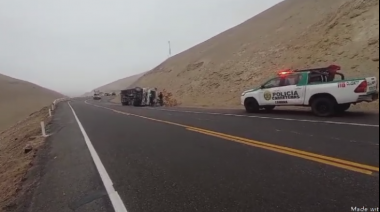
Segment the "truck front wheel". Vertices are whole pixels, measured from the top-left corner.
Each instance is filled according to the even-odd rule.
[[[267,106],[263,107],[267,112],[273,111],[274,110],[276,106]]]
[[[254,113],[259,112],[260,108],[259,104],[258,104],[257,100],[256,100],[253,98],[249,98],[245,100],[244,104],[246,111],[246,112],[250,113]]]
[[[312,103],[311,107],[314,114],[321,117],[326,117],[334,115],[336,106],[337,105],[333,99],[326,97],[318,97],[320,98],[316,98]]]

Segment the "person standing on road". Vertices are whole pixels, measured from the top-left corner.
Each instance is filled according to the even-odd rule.
[[[149,100],[149,104],[150,106],[154,106],[154,100],[156,97],[155,96],[155,92],[152,90],[148,91],[150,92]]]
[[[159,98],[159,102],[160,106],[163,106],[163,95],[161,91],[158,96]]]

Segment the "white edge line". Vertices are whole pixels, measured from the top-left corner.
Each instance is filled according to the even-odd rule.
[[[84,139],[86,143],[91,155],[99,174],[106,189],[108,195],[110,199],[115,212],[127,212],[127,210],[124,204],[116,190],[114,189],[112,180],[110,178],[96,151],[91,142],[89,138],[75,112],[70,103],[69,101],[68,104],[72,111],[75,118],[84,137]]]

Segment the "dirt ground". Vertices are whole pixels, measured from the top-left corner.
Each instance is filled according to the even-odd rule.
[[[22,185],[26,180],[27,171],[33,166],[33,160],[36,155],[39,148],[43,145],[45,138],[41,136],[40,122],[43,121],[47,124],[51,120],[48,116],[48,108],[46,107],[41,110],[32,114],[27,118],[25,120],[21,121],[10,128],[0,133],[0,190],[0,211],[11,211],[16,207],[15,202],[20,195],[28,189],[28,185]],[[29,152],[25,152],[26,148],[30,150]]]
[[[341,65],[346,77],[356,77],[379,76],[379,0],[286,0],[240,25],[218,35],[186,51],[172,57],[155,68],[137,80],[132,86],[155,87],[168,90],[182,105],[202,107],[238,107],[241,92],[257,86],[283,68],[302,68],[326,66],[333,64]],[[360,104],[352,109],[379,111],[379,103]]]
[[[38,150],[44,142],[44,138],[41,136],[40,121],[49,122],[48,114],[48,106],[56,99],[63,97],[63,95],[31,83],[6,76],[0,74],[0,166],[0,211],[13,211],[15,204],[15,200],[27,190],[28,185],[23,185],[26,179],[27,171],[32,167],[34,158]],[[25,148],[31,148],[31,152],[25,153]],[[27,187],[22,189],[22,185]]]

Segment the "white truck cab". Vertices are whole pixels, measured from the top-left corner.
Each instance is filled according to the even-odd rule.
[[[326,68],[322,68],[303,70],[288,70],[280,71],[277,76],[269,80],[257,88],[244,91],[241,96],[241,103],[248,113],[257,112],[261,109],[272,110],[277,106],[307,106],[311,107],[314,114],[323,117],[332,115],[343,112],[349,109],[351,105],[363,102],[372,102],[378,100],[379,96],[378,89],[378,81],[376,77],[359,78],[346,80],[343,74],[337,72],[342,69],[340,66],[332,65]],[[341,79],[334,79],[339,75]]]

